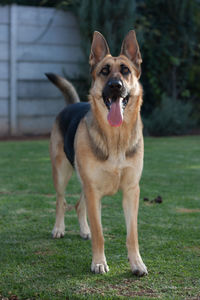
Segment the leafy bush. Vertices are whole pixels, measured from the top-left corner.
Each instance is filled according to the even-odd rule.
[[[200,12],[199,8],[200,4],[198,0],[153,0],[146,1],[142,0],[76,0],[72,1],[64,2],[66,7],[74,12],[78,19],[82,38],[82,46],[85,57],[85,62],[81,76],[81,82],[84,82],[82,92],[81,98],[86,99],[85,93],[89,90],[90,82],[88,59],[93,31],[98,30],[105,36],[111,49],[112,55],[118,55],[120,50],[122,40],[129,29],[135,29],[140,46],[143,60],[141,80],[144,88],[144,100],[142,110],[142,114],[145,119],[150,115],[158,110],[162,115],[160,126],[156,125],[157,128],[162,128],[163,124],[168,122],[169,115],[166,112],[166,105],[170,106],[172,99],[174,99],[173,108],[187,116],[183,125],[184,117],[180,120],[176,118],[173,112],[173,120],[177,120],[169,131],[171,133],[164,133],[166,130],[165,126],[161,129],[155,134],[177,134],[185,131],[188,126],[189,119],[194,117],[200,120],[200,107],[199,103],[200,93],[198,82],[196,79],[199,73],[200,51],[199,52],[200,43],[198,38],[200,30]],[[155,121],[148,119],[147,125],[149,128],[148,133],[157,132],[154,128]],[[163,93],[167,96],[164,101],[162,97]],[[162,118],[167,118],[165,122]],[[159,120],[157,116],[157,124]],[[78,84],[78,77],[76,81]],[[187,102],[191,104],[186,105]]]
[[[144,132],[151,135],[156,136],[161,136],[180,135],[186,133],[195,125],[195,121],[191,119],[192,105],[189,103],[184,103],[177,99],[169,98],[164,95],[161,102],[159,106],[157,106],[149,117],[144,119]]]
[[[143,33],[144,40],[143,49],[143,72],[142,79],[144,84],[145,98],[143,109],[143,115],[148,116],[161,101],[164,92],[168,98],[178,99],[184,102],[188,101],[192,98],[199,100],[200,96],[199,91],[195,88],[191,89],[191,79],[194,83],[195,80],[191,78],[198,61],[200,62],[200,53],[198,48],[199,38],[198,28],[200,24],[196,15],[196,11],[199,11],[200,2],[197,0],[151,0],[147,1],[141,1],[139,9],[140,15],[138,19],[138,27]]]

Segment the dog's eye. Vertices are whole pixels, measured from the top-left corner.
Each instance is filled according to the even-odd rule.
[[[122,64],[120,67],[121,67],[120,71],[122,75],[129,75],[127,74],[131,73],[128,67]]]
[[[105,76],[107,76],[110,72],[110,67],[111,66],[107,65],[102,68],[100,73],[104,75]]]

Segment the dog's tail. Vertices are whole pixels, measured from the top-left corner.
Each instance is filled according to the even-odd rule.
[[[59,88],[62,92],[64,96],[67,103],[67,104],[71,104],[75,103],[80,102],[79,96],[78,95],[73,85],[66,79],[62,77],[52,73],[45,73],[45,74],[49,80]]]

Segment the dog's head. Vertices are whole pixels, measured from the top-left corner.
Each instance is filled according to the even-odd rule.
[[[122,43],[121,52],[118,57],[112,57],[109,50],[107,43],[102,34],[98,32],[94,32],[89,61],[91,66],[91,70],[93,81],[91,93],[98,98],[100,103],[96,104],[106,108],[107,112],[107,119],[110,125],[116,127],[120,126],[122,124],[125,111],[129,105],[129,100],[140,93],[142,92],[138,81],[141,71],[140,65],[142,61],[140,52],[135,33],[132,29],[127,35]]]

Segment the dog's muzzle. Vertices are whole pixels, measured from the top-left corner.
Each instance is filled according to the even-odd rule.
[[[121,79],[115,78],[110,78],[106,84],[104,88],[102,96],[105,104],[108,110],[108,114],[107,118],[110,125],[116,127],[120,126],[122,124],[123,120],[123,113],[126,106],[129,100],[129,95]]]

